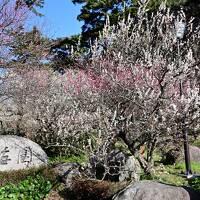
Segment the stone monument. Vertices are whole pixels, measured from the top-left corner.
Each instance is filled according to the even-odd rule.
[[[21,137],[12,135],[0,135],[0,171],[18,170],[33,167],[38,167],[43,165],[47,165],[48,158],[46,154],[39,145],[32,141],[26,138]]]

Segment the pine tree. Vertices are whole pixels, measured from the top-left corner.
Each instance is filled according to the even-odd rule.
[[[77,19],[84,22],[84,24],[82,27],[82,34],[83,40],[93,39],[97,37],[99,33],[103,28],[104,25],[106,21],[107,16],[108,16],[110,20],[110,24],[116,24],[119,19],[123,17],[126,13],[130,12],[131,14],[135,14],[137,5],[137,2],[133,3],[133,1],[129,0],[77,0],[73,0],[72,2],[76,4],[84,4],[81,10],[81,12],[78,16]]]
[[[33,67],[36,68],[40,68],[50,64],[49,60],[48,62],[48,58],[49,50],[51,45],[51,41],[47,38],[43,37],[40,31],[35,27],[30,31],[28,32],[22,32],[22,31],[14,38],[12,43],[10,46],[10,53],[12,57],[11,61],[8,63],[9,67],[16,67],[20,69],[22,68],[26,68],[28,69]]]
[[[83,21],[84,25],[82,27],[82,34],[83,40],[93,39],[97,37],[100,30],[102,30],[106,20],[106,17],[109,16],[110,24],[116,24],[120,18],[125,17],[129,14],[133,16],[136,14],[138,6],[143,2],[147,2],[148,0],[71,0],[75,4],[79,4],[83,5],[80,13],[77,18],[79,21]],[[194,0],[166,0],[166,4],[173,9],[179,9],[182,5],[189,14],[190,15],[200,16],[200,2],[198,3]],[[163,0],[150,0],[147,7],[150,13],[157,10],[159,6]]]
[[[37,7],[38,8],[42,8],[44,4],[44,0],[16,0],[16,9],[21,6],[25,4],[32,12],[39,16],[41,16],[43,15],[39,12],[38,11]]]

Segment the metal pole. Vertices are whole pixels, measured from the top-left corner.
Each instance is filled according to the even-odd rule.
[[[187,178],[191,178],[192,176],[191,164],[190,159],[189,145],[188,140],[188,136],[185,124],[185,117],[184,115],[182,130],[184,142],[184,152],[185,160],[186,174]]]
[[[186,118],[185,113],[182,121],[182,131],[184,143],[184,154],[185,160],[186,174],[187,178],[191,178],[192,176],[191,164],[190,159],[189,145],[188,140],[188,134],[187,134],[185,118]],[[178,67],[180,67],[180,38],[177,38],[178,46]],[[179,86],[180,92],[180,98],[182,97],[183,93],[182,85],[182,81],[180,80]]]

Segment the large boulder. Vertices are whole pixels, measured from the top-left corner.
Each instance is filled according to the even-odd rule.
[[[195,146],[190,146],[189,149],[190,153],[190,157],[191,161],[195,162],[200,163],[200,148]]]
[[[95,156],[90,159],[90,163],[92,168],[92,173],[95,174],[97,179],[101,179],[113,181],[130,181],[130,180],[134,181],[138,181],[140,177],[141,170],[140,165],[137,159],[136,160],[133,156],[129,156],[118,150],[112,150],[103,160],[99,159],[99,157]]]
[[[38,167],[43,165],[47,165],[48,159],[47,155],[46,154],[39,145],[30,140],[29,139],[17,136],[9,135],[0,135],[0,171],[18,170],[33,167]]]
[[[66,183],[64,184],[68,187],[72,187],[71,186],[73,182],[73,179],[78,177],[81,176],[80,169],[81,171],[81,165],[77,163],[60,163],[62,164],[57,164],[54,168],[54,170],[56,174],[60,180],[61,182]]]
[[[200,198],[200,193],[197,192],[189,188],[185,187],[179,187],[163,184],[157,182],[151,181],[141,181],[130,185],[119,193],[113,197],[113,200],[199,200]]]

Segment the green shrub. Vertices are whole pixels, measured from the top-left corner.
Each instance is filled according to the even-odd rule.
[[[189,186],[196,190],[199,190],[200,192],[200,177],[196,177],[196,178],[189,179],[188,182]]]
[[[49,181],[45,180],[45,178],[39,175],[35,176],[34,178],[30,176],[26,179],[22,181],[17,185],[10,183],[0,188],[0,199],[5,200],[40,200],[46,197],[52,187],[52,183]]]
[[[56,176],[54,170],[48,167],[42,167],[38,168],[33,168],[21,170],[16,170],[5,172],[0,172],[0,199],[9,200],[7,199],[16,200],[38,200],[42,199],[48,194],[50,190],[56,182]]]

